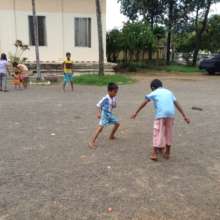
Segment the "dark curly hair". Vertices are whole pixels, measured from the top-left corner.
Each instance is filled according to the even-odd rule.
[[[152,90],[155,90],[159,88],[163,87],[163,86],[162,82],[158,79],[154,79],[151,83],[151,85],[150,85]]]
[[[3,54],[2,52],[0,60],[1,59],[2,60],[6,60],[7,62],[7,56],[4,52]]]

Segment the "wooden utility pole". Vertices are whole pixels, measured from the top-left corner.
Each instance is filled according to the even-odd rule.
[[[99,52],[99,74],[100,76],[104,75],[104,56],[103,41],[103,37],[102,20],[102,16],[101,9],[100,0],[95,0],[96,6],[97,23],[98,36]]]
[[[42,79],[40,67],[40,63],[39,46],[39,41],[38,24],[38,19],[36,13],[36,5],[35,0],[32,0],[32,6],[33,20],[34,36],[35,45],[36,61],[36,66],[37,76],[37,80],[41,80]]]

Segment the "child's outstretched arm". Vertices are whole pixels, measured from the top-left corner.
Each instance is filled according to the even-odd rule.
[[[139,107],[136,112],[132,114],[131,119],[135,119],[140,111],[151,101],[147,99],[139,106]]]
[[[180,104],[176,101],[174,101],[175,106],[177,109],[181,114],[186,122],[187,123],[189,124],[190,122],[190,120],[186,115],[183,109]]]
[[[101,117],[101,108],[99,107],[97,107],[97,110],[96,115],[97,119],[100,119]]]

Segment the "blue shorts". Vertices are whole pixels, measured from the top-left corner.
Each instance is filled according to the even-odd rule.
[[[115,116],[110,112],[111,113],[102,112],[101,114],[101,118],[99,124],[99,125],[104,127],[105,126],[112,125],[120,123],[119,122],[118,118]]]
[[[64,73],[64,83],[73,82],[73,74],[71,73]]]

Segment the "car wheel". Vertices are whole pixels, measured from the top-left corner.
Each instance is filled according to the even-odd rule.
[[[215,71],[213,69],[209,69],[207,70],[209,74],[210,75],[215,75]]]

